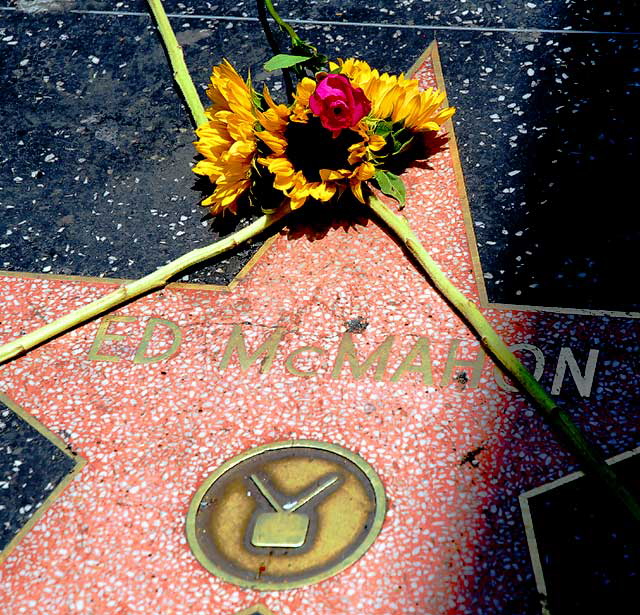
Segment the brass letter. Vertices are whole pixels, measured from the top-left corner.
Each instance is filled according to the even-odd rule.
[[[353,375],[355,379],[360,379],[375,362],[376,366],[374,379],[378,380],[382,379],[388,362],[389,354],[395,338],[395,335],[389,335],[369,356],[362,364],[359,363],[353,341],[352,334],[348,332],[344,334],[339,347],[335,363],[331,374],[331,378],[338,379],[346,357]]]
[[[586,366],[582,375],[570,347],[562,347],[559,354],[557,366],[551,389],[551,393],[555,395],[559,394],[561,390],[567,366],[568,366],[572,377],[579,392],[582,397],[589,397],[591,393],[599,350],[590,348]]]
[[[138,318],[134,316],[122,316],[115,315],[111,316],[106,316],[100,323],[96,336],[88,354],[88,360],[105,361],[117,362],[121,359],[116,356],[99,354],[100,349],[105,341],[116,340],[127,336],[123,334],[109,334],[107,331],[110,325],[115,322],[134,322]]]
[[[431,364],[429,340],[424,337],[419,337],[415,344],[403,360],[391,378],[391,382],[397,382],[405,372],[416,372],[421,373],[424,385],[429,386],[433,384]],[[420,360],[419,364],[414,364],[414,360],[419,356]]]
[[[312,370],[308,371],[303,371],[296,368],[293,363],[294,359],[300,354],[307,352],[314,352],[320,355],[324,354],[324,349],[316,346],[304,346],[294,351],[286,358],[285,363],[286,368],[291,374],[303,377],[311,377],[317,375],[317,371]]]
[[[524,343],[522,344],[515,344],[508,347],[514,353],[519,350],[527,350],[531,352],[535,358],[534,378],[539,381],[543,374],[545,363],[545,358],[541,350],[533,345]],[[505,380],[504,375],[498,366],[494,366],[494,376],[497,383],[504,390],[511,392],[516,392],[519,390],[510,384]]]
[[[150,318],[145,328],[142,340],[135,354],[134,363],[139,364],[146,364],[158,362],[167,359],[176,353],[180,345],[182,338],[182,332],[178,325],[166,319],[154,318]],[[169,348],[161,354],[147,357],[145,354],[151,339],[155,330],[158,325],[163,325],[170,329],[173,337],[173,340]]]
[[[447,360],[441,383],[442,387],[452,381],[452,376],[453,366],[467,367],[473,369],[473,374],[469,382],[469,388],[477,388],[486,356],[484,352],[480,349],[476,358],[472,360],[462,360],[456,359],[457,351],[461,340],[452,339]]]
[[[241,327],[235,324],[219,367],[221,369],[227,368],[235,350],[242,371],[246,371],[252,364],[256,362],[261,355],[267,355],[261,362],[260,373],[268,372],[274,361],[278,346],[285,332],[284,328],[277,328],[262,345],[249,356],[245,344]]]

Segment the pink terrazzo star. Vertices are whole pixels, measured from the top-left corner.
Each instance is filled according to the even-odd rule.
[[[90,323],[30,353],[0,371],[0,387],[88,461],[84,469],[10,555],[0,571],[0,600],[4,614],[231,615],[261,602],[277,615],[411,615],[469,613],[481,603],[502,614],[508,604],[521,605],[536,596],[517,499],[520,493],[569,472],[573,462],[519,394],[507,390],[471,334],[383,230],[371,222],[364,226],[332,230],[319,242],[279,235],[248,273],[231,289],[170,287],[122,308],[103,331],[113,336],[95,345],[99,322]],[[223,461],[257,445],[292,437],[333,442],[362,455],[381,475],[390,505],[380,537],[359,562],[327,581],[300,589],[262,594],[225,583],[205,571],[191,554],[185,536],[185,515],[195,490]],[[530,345],[521,349],[522,357],[542,359],[542,379],[578,410],[577,417],[596,440],[624,439],[630,425],[611,420],[620,404],[639,399],[631,378],[621,379],[610,355],[600,357],[594,385],[585,374],[586,350],[604,345],[593,341],[598,336],[622,348],[630,331],[592,316],[485,309],[488,318],[509,343]],[[452,149],[436,154],[429,169],[412,169],[407,175],[408,203],[403,213],[438,263],[469,298],[480,301]],[[0,340],[8,340],[108,291],[111,283],[8,276],[0,278],[3,306]],[[152,359],[170,349],[178,329],[182,339],[170,356],[160,361],[133,362],[151,318],[159,319],[143,355]],[[428,57],[417,73],[423,87],[435,85],[435,73]],[[377,349],[384,348],[368,368],[349,362],[349,340],[361,364]],[[580,374],[560,358],[562,347],[573,349]],[[364,325],[347,337],[345,323],[356,318]],[[250,356],[271,339],[266,355]]]

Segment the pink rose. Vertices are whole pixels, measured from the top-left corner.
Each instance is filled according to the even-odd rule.
[[[343,75],[329,74],[320,80],[309,100],[309,106],[314,115],[319,117],[324,128],[330,130],[335,138],[341,130],[355,126],[360,120],[370,112],[371,104],[361,88],[354,88],[348,78]]]

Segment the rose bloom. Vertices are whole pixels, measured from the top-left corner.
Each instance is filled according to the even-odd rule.
[[[353,87],[349,79],[343,75],[330,74],[319,81],[314,92],[309,99],[309,106],[314,115],[318,116],[324,128],[328,129],[335,138],[343,129],[353,127],[365,116],[371,111],[371,103],[366,97],[362,89]]]

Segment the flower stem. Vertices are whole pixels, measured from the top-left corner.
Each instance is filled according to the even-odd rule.
[[[294,42],[294,36],[298,41],[299,39],[293,30],[280,17],[270,0],[257,0],[257,6],[258,18],[264,32],[267,40],[275,56],[280,54],[280,48],[271,30],[267,19],[266,10],[268,11],[279,26],[287,31],[287,32]],[[294,89],[290,70],[286,68],[282,68],[282,74],[288,101],[292,104],[294,97]]]
[[[173,76],[186,102],[196,127],[204,124],[208,121],[200,98],[185,63],[183,51],[174,34],[163,6],[161,0],[147,0],[156,21],[158,29],[166,49],[173,72]]]
[[[166,285],[170,279],[187,269],[223,253],[256,236],[280,220],[291,210],[283,204],[275,213],[262,216],[249,225],[213,244],[194,250],[159,268],[154,272],[144,277],[121,286],[116,290],[41,327],[0,347],[0,365],[43,343],[135,298]]]
[[[271,16],[276,22],[280,28],[288,34],[290,38],[293,46],[302,42],[300,38],[296,33],[291,26],[284,21],[277,12],[271,0],[263,0],[265,5]]]
[[[267,13],[265,5],[265,0],[256,0],[258,18],[263,30],[268,43],[274,55],[280,54],[280,47],[269,25],[267,18]]]
[[[372,195],[368,201],[368,206],[394,233],[413,256],[438,290],[452,307],[459,313],[490,355],[502,369],[507,374],[528,394],[542,414],[580,462],[587,473],[597,477],[600,481],[623,505],[635,521],[640,523],[640,505],[637,500],[622,483],[615,472],[586,439],[565,410],[561,409],[515,356],[485,318],[473,302],[469,300],[454,286],[427,252],[411,229],[406,219],[397,215],[379,199]]]

